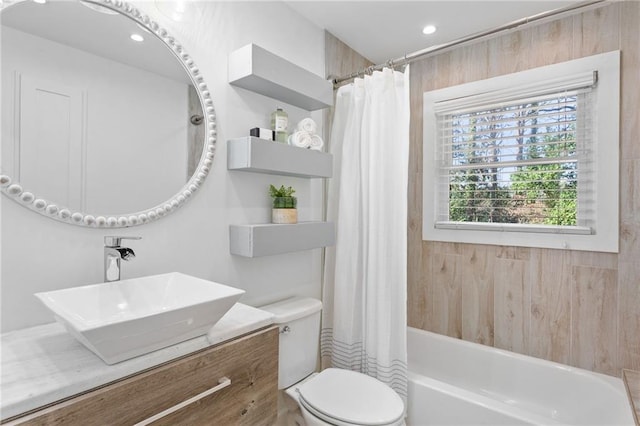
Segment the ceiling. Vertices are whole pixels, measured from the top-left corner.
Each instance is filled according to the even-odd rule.
[[[118,14],[112,15],[99,12],[79,2],[61,1],[38,4],[30,1],[18,3],[2,11],[0,24],[99,56],[164,76],[171,79],[189,84],[191,82],[181,63],[169,48],[158,38],[136,24],[133,20]],[[133,32],[144,36],[144,42],[134,42],[129,37]]]
[[[327,30],[376,64],[385,62],[428,47],[440,44],[550,10],[556,9],[578,2],[574,0],[466,0],[370,1],[284,0],[289,6],[319,27]],[[2,23],[24,31],[147,70],[161,70],[166,77],[188,82],[188,78],[180,63],[161,41],[152,36],[147,37],[143,46],[129,41],[127,36],[134,31],[140,32],[133,21],[126,18],[98,13],[75,2],[58,2],[39,5],[32,2],[25,2],[2,11]],[[429,23],[438,27],[437,33],[430,35],[422,35],[422,28]],[[156,1],[157,6],[172,5],[171,1]]]
[[[326,29],[368,59],[377,64],[401,57],[406,54],[451,41],[543,12],[564,7],[578,1],[554,0],[514,0],[492,1],[479,0],[401,1],[293,1],[285,2],[293,9],[320,27]],[[438,28],[435,34],[429,35],[422,34],[422,28],[430,23]]]

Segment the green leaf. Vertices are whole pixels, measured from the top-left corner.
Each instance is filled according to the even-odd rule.
[[[285,188],[283,184],[280,188],[276,188],[275,186],[271,184],[269,188],[269,193],[272,198],[283,197],[290,197],[295,193],[295,189],[294,189],[290,186]]]

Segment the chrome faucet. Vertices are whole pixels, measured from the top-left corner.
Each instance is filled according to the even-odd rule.
[[[109,236],[104,236],[104,282],[120,281],[121,271],[121,260],[128,261],[135,258],[135,253],[131,248],[125,247],[121,247],[121,239],[141,240],[141,237],[131,237]]]

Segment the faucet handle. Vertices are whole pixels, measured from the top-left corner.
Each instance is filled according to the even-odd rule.
[[[112,247],[116,247],[121,245],[121,240],[126,239],[135,240],[139,240],[143,237],[137,236],[105,236],[104,238],[104,242],[105,246]]]

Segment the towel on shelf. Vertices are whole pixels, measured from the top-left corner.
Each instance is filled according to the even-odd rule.
[[[309,133],[312,135],[316,133],[317,131],[317,125],[313,119],[309,118],[305,118],[299,122],[296,127],[297,132],[298,131],[304,131]]]
[[[303,131],[297,131],[293,133],[288,137],[288,142],[290,145],[302,148],[310,148],[312,141],[312,136],[309,132]]]
[[[311,141],[309,147],[310,149],[317,150],[321,150],[324,144],[323,139],[318,135],[315,134],[311,136]]]

